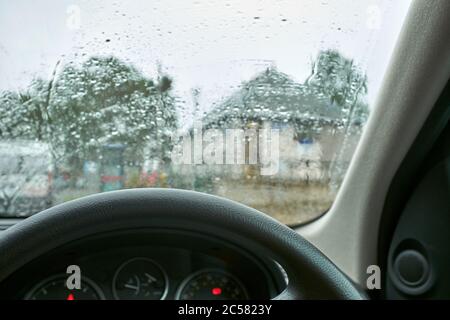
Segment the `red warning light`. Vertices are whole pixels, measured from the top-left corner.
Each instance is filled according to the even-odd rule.
[[[75,300],[75,298],[73,294],[71,292],[66,299],[67,300]]]
[[[221,295],[222,291],[223,290],[219,287],[215,287],[217,288],[213,288],[211,291],[213,295],[218,296],[216,295]]]

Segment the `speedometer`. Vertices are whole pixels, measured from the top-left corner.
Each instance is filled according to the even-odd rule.
[[[245,300],[249,298],[246,290],[242,283],[234,276],[227,272],[217,269],[205,269],[194,273],[184,280],[177,291],[176,298],[178,300]]]
[[[164,270],[155,261],[145,258],[139,258],[141,257],[131,259],[122,264],[117,270],[113,280],[113,292],[116,299],[123,300],[163,300],[168,292],[168,278]]]
[[[67,275],[58,275],[46,279],[39,283],[29,291],[25,298],[27,300],[103,300],[104,296],[99,287],[91,280],[85,277],[82,277],[81,282],[81,288],[78,290],[69,290],[66,285]]]

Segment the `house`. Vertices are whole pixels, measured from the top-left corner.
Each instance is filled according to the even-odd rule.
[[[315,93],[306,85],[298,83],[274,67],[270,67],[250,80],[242,84],[239,90],[223,101],[202,119],[203,127],[223,129],[240,128],[244,129],[265,127],[279,130],[279,170],[271,179],[286,181],[327,181],[332,179],[332,172],[336,166],[346,166],[350,161],[360,136],[363,120],[360,115],[349,120],[342,108],[329,102],[327,98]],[[242,174],[249,175],[258,175],[258,168],[253,165],[247,165],[237,170]]]

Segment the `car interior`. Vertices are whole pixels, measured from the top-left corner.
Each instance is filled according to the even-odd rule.
[[[91,194],[57,204],[30,216],[0,216],[0,300],[42,299],[136,300],[216,300],[293,300],[316,299],[381,300],[450,299],[450,127],[450,19],[450,0],[414,0],[409,7],[368,119],[334,200],[327,211],[313,219],[293,225],[288,225],[245,203],[206,191],[173,187],[125,188]],[[66,287],[70,266],[81,273],[81,290],[71,290]]]

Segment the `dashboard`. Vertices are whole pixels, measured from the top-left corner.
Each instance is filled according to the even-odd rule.
[[[50,252],[27,264],[3,282],[0,287],[0,299],[59,300],[101,300],[105,299],[126,300],[222,300],[269,299],[275,297],[286,288],[287,280],[284,270],[275,261],[258,257],[234,244],[225,241],[216,236],[197,234],[180,230],[152,229],[141,229],[102,234],[90,238],[77,240]],[[81,275],[79,281],[80,287],[69,290],[68,284],[71,280],[76,286],[77,278],[71,276],[76,274]]]

